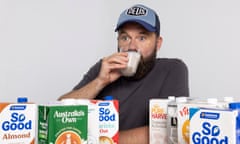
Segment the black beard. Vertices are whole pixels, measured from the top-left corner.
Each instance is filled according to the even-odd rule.
[[[141,79],[147,75],[152,69],[154,66],[156,58],[156,55],[157,51],[155,50],[150,56],[145,59],[141,56],[141,61],[140,59],[139,65],[135,74],[136,75],[134,75],[130,77],[125,77],[123,78],[127,80],[131,80],[133,81]]]

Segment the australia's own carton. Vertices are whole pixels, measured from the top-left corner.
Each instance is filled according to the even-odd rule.
[[[39,105],[38,108],[38,117],[39,115],[38,122],[38,144],[85,144],[87,143],[87,139],[88,117],[88,106],[86,105]]]
[[[236,118],[238,114],[237,111],[227,110],[221,109],[201,108],[190,108],[190,144],[236,144]]]
[[[28,103],[0,103],[0,126],[1,124],[0,133],[0,144],[33,144],[35,143],[36,131],[36,112],[37,112],[36,108],[36,104]]]

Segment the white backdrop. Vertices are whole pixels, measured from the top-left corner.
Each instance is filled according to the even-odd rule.
[[[162,47],[158,54],[159,57],[180,58],[188,65],[189,73],[190,93],[192,97],[215,97],[232,96],[237,99],[240,94],[239,89],[240,75],[240,67],[237,65],[240,60],[239,53],[240,45],[239,41],[240,27],[239,10],[240,0],[203,0],[199,1],[185,0],[176,0],[168,1],[164,0],[152,1],[130,1],[126,0],[120,1],[97,0],[93,1],[65,0],[43,0],[39,1],[27,0],[0,0],[0,101],[16,101],[17,96],[27,96],[32,102],[43,103],[56,100],[59,96],[71,90],[80,80],[89,67],[94,64],[97,60],[116,51],[116,34],[114,31],[117,19],[121,11],[136,3],[141,3],[153,8],[159,13],[161,24],[161,35],[163,36],[164,42]]]

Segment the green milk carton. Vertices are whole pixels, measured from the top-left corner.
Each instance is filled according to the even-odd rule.
[[[87,143],[87,130],[88,126],[87,121],[88,123],[88,106],[84,105],[39,105],[38,108],[38,144],[83,144]]]

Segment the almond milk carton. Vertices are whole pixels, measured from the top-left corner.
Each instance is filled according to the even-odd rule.
[[[168,104],[170,100],[168,99],[150,99],[150,105],[149,111],[150,109],[149,116],[149,130],[150,140],[150,144],[166,144],[168,143],[167,138],[167,110]]]
[[[36,111],[37,113],[36,107],[37,109],[36,104],[30,103],[0,103],[0,126],[1,124],[0,133],[0,144],[33,144],[35,143],[36,131],[35,133],[36,127]]]
[[[236,118],[238,114],[238,112],[236,111],[224,109],[201,108],[200,108],[190,108],[190,144],[236,144]]]
[[[39,114],[38,123],[38,144],[87,144],[88,114],[88,106],[86,105],[72,105],[52,104],[48,104],[46,105],[39,105],[38,108],[38,116]]]
[[[117,100],[113,100],[110,98],[105,99],[107,100],[100,100],[97,102],[99,113],[99,135],[100,135],[99,139],[99,143],[102,144],[118,144],[119,132],[119,104]]]

